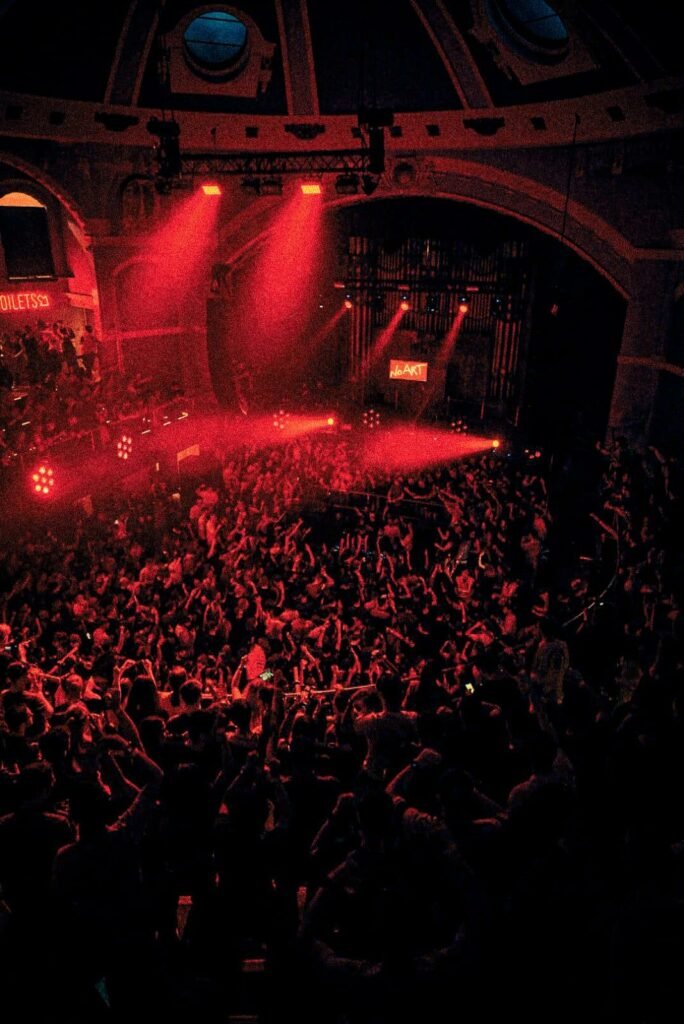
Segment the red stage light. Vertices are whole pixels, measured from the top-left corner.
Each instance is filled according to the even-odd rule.
[[[34,471],[31,476],[31,484],[32,490],[36,493],[41,494],[46,496],[50,494],[54,485],[54,472],[51,468],[43,464]]]
[[[322,191],[320,183],[301,183],[301,191],[303,195],[320,195]]]
[[[348,299],[345,299],[344,304],[345,309],[349,310],[353,308],[353,304],[352,300]]]
[[[222,190],[220,186],[216,184],[202,184],[202,190],[205,196],[222,196]]]
[[[410,308],[410,304],[408,301],[404,300],[400,303],[400,309],[405,312],[409,310]]]
[[[458,312],[462,314],[466,314],[469,309],[469,304],[465,301],[460,301],[458,307]]]
[[[494,439],[492,442],[492,447],[493,449],[497,449],[499,448],[501,443],[499,439]]]
[[[329,426],[333,426],[335,422],[334,417],[330,416],[327,419],[327,425]]]
[[[117,443],[117,457],[125,461],[128,460],[132,453],[133,440],[131,436],[124,434]]]

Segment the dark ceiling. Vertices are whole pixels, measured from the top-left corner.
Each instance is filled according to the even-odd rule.
[[[535,8],[542,0],[516,4],[513,0],[400,0],[349,0],[336,6],[327,0],[308,0],[308,26],[320,114],[353,113],[364,103],[399,111],[463,109],[465,95],[458,82],[459,74],[479,74],[489,105],[500,106],[581,96],[683,73],[684,65],[679,27],[679,5],[667,0],[639,4],[632,0],[565,0],[551,5],[568,29],[572,42],[563,61],[521,51],[501,28],[506,12]],[[158,67],[167,32],[198,5],[184,0],[139,0],[135,6],[125,0],[88,5],[5,0],[0,6],[0,90],[103,103],[129,9],[135,7],[137,33],[150,28],[149,48],[141,47],[139,38],[125,44],[137,47],[143,67],[130,65],[130,74],[140,75],[141,89],[132,102],[145,106],[287,114],[281,14],[289,0],[243,0],[228,7],[251,18],[268,42],[275,44],[267,86],[255,96],[241,96],[234,90],[203,88],[189,96],[170,89]],[[450,71],[444,59],[445,51],[454,54]],[[298,59],[290,44],[290,61]]]

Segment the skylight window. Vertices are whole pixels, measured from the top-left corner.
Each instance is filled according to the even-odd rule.
[[[226,10],[210,10],[199,15],[191,21],[184,33],[184,42],[187,54],[193,63],[203,71],[216,74],[228,71],[233,68],[245,51],[248,34],[246,25],[235,15]]]
[[[563,20],[551,5],[542,0],[490,0],[490,7],[495,25],[505,41],[528,56],[541,61],[553,61],[562,58],[567,52],[569,41],[568,31]]]

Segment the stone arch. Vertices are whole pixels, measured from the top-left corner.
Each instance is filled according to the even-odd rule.
[[[34,165],[11,153],[3,152],[0,156],[0,163],[19,171],[28,178],[16,179],[16,183],[21,185],[22,189],[30,191],[32,185],[37,189],[39,198],[43,199],[47,198],[40,193],[46,192],[64,208],[75,223],[82,232],[87,232],[86,222],[77,203],[73,198],[53,177]]]
[[[631,272],[634,255],[633,246],[624,236],[590,208],[571,200],[564,219],[565,198],[562,193],[534,180],[468,161],[445,159],[418,177],[417,184],[409,189],[393,187],[381,188],[373,197],[339,196],[324,200],[325,210],[332,210],[349,205],[399,198],[437,198],[469,203],[521,221],[554,238],[577,254],[608,280],[622,297],[628,297],[631,289]],[[266,207],[256,200],[223,228],[219,242],[219,262],[234,268],[268,237],[274,212],[279,208],[280,200],[271,203]],[[229,240],[231,247],[229,252],[224,251]]]

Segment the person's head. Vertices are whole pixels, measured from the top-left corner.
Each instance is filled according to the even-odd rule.
[[[181,687],[187,680],[188,676],[186,668],[181,665],[175,665],[169,670],[167,680],[174,698],[178,698],[179,692]]]
[[[159,749],[166,735],[166,724],[164,718],[158,715],[149,715],[138,721],[138,728],[141,740],[144,748],[148,754]]]
[[[182,704],[188,709],[194,709],[200,706],[202,691],[202,687],[199,681],[195,679],[189,679],[181,685],[179,692]]]
[[[104,832],[111,816],[110,802],[104,789],[97,783],[90,780],[83,780],[74,786],[70,796],[70,816],[78,831],[79,839],[89,838]]]
[[[404,694],[404,685],[400,678],[396,673],[390,672],[386,672],[381,675],[376,684],[376,688],[381,698],[384,708],[389,711],[397,711],[401,709],[402,702]]]
[[[153,678],[149,674],[141,673],[133,678],[126,701],[126,710],[135,717],[141,718],[154,713],[158,708],[159,702],[157,689]]]
[[[27,664],[19,661],[13,661],[8,666],[6,672],[6,678],[12,692],[19,693],[24,692],[28,684]]]
[[[27,705],[23,703],[20,705],[11,705],[5,709],[5,724],[9,733],[15,736],[23,736],[32,723],[33,719],[32,713]]]
[[[249,729],[251,718],[251,711],[248,702],[240,697],[232,701],[227,711],[227,718],[238,730],[243,732]]]
[[[45,802],[51,794],[55,781],[54,773],[50,765],[43,762],[34,762],[23,767],[14,784],[15,798],[16,807],[38,806]]]
[[[210,742],[213,733],[215,721],[214,715],[209,709],[196,711],[190,718],[188,724],[188,735],[190,742],[194,745],[204,745]]]
[[[39,737],[39,748],[44,761],[52,765],[59,764],[65,762],[69,751],[70,737],[68,729],[62,726],[54,727]]]
[[[81,700],[84,692],[84,682],[81,676],[76,673],[69,673],[62,683],[62,689],[67,703],[74,703]]]

